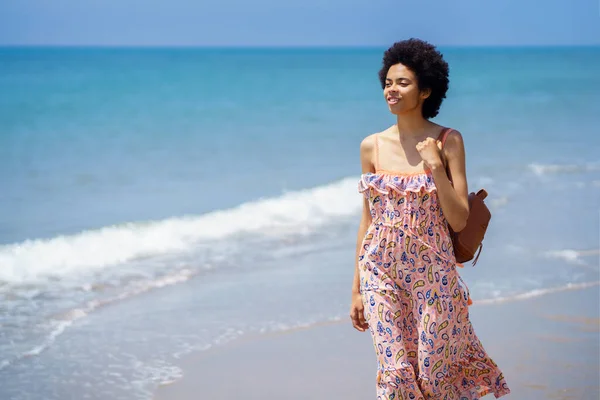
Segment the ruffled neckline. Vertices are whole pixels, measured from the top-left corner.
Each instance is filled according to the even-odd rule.
[[[388,194],[390,190],[395,191],[401,194],[405,194],[408,192],[418,193],[423,191],[430,193],[436,190],[436,188],[431,171],[427,170],[422,172],[410,173],[399,173],[392,171],[379,170],[375,172],[370,172],[362,174],[359,184],[359,192],[363,193],[367,191],[371,188],[382,194]]]

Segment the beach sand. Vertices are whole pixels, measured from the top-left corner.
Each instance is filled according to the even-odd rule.
[[[303,329],[242,340],[191,355],[180,362],[185,375],[180,381],[158,388],[155,400],[221,399],[302,400],[320,400],[339,399],[356,400],[375,399],[375,357],[369,332],[361,333],[353,329],[349,321],[340,321]],[[485,348],[503,371],[512,393],[504,398],[524,400],[551,399],[598,399],[600,394],[600,292],[597,283],[586,288],[562,290],[533,298],[495,303],[473,304],[470,309],[471,319],[477,333]]]

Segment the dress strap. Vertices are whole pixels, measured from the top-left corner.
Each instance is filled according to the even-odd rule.
[[[438,135],[438,140],[440,140],[442,144],[442,149],[444,145],[449,133],[453,131],[453,129],[451,128],[443,128],[441,132],[439,136]]]
[[[378,171],[379,169],[379,149],[378,136],[376,133],[374,136],[375,143],[374,150],[375,159],[374,162],[375,170]]]

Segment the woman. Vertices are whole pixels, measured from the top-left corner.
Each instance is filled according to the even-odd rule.
[[[397,123],[384,131],[364,138],[359,148],[363,173],[358,188],[365,196],[357,243],[357,260],[352,293],[351,317],[354,327],[360,331],[370,329],[378,360],[377,389],[378,399],[477,399],[491,392],[498,398],[510,392],[499,369],[486,353],[471,326],[468,313],[468,297],[458,275],[449,230],[459,231],[464,228],[469,214],[464,144],[461,134],[455,130],[445,128],[430,121],[436,115],[448,88],[448,65],[435,47],[421,40],[411,39],[396,43],[385,52],[379,75],[385,99],[391,112],[397,116]]]

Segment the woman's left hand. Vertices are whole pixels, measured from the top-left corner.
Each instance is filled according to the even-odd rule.
[[[433,138],[429,137],[416,145],[416,148],[424,162],[425,166],[431,169],[436,168],[443,167],[443,162],[441,154],[442,143]]]

